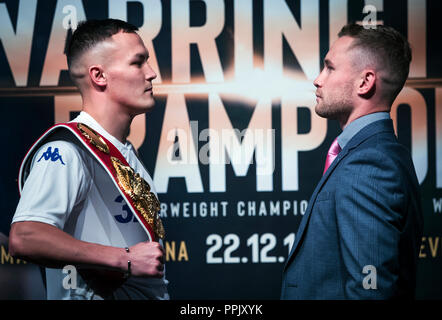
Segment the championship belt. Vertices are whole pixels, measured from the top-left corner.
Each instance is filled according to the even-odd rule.
[[[37,140],[28,152],[24,159],[20,168],[19,177],[19,191],[21,192],[24,182],[29,173],[31,161],[28,161],[38,149],[42,142],[46,141],[48,137],[52,137],[52,140],[66,140],[65,130],[59,129],[67,129],[77,138],[75,142],[80,142],[82,146],[89,151],[102,166],[108,174],[123,197],[131,210],[135,215],[148,235],[150,241],[158,240],[158,238],[164,239],[165,233],[159,214],[160,208],[160,203],[156,196],[151,190],[150,185],[137,173],[132,169],[122,154],[111,142],[83,123],[70,122],[55,125],[46,132]]]

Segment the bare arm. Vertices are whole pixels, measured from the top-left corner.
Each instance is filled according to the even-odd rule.
[[[127,261],[131,261],[131,267],[132,275],[137,276],[163,277],[163,249],[159,243],[153,242],[141,242],[131,247],[129,254],[122,248],[101,245],[83,241],[76,239],[63,231],[51,225],[39,222],[25,221],[27,222],[17,222],[12,225],[10,233],[9,252],[14,256],[46,267],[61,268],[69,264],[85,267],[102,268],[124,272],[127,271],[128,264]]]

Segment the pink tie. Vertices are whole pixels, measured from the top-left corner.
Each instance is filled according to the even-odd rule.
[[[335,138],[329,149],[327,156],[323,173],[323,175],[325,174],[327,170],[330,166],[341,150],[341,148],[338,143],[337,138]]]

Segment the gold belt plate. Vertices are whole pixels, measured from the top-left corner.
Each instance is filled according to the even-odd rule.
[[[124,191],[132,200],[136,209],[140,212],[145,220],[152,228],[159,238],[164,239],[165,235],[165,231],[161,220],[159,216],[160,207],[160,203],[155,194],[151,190],[150,185],[137,173],[129,166],[124,165],[119,159],[111,156],[111,160],[117,174],[118,183]]]
[[[88,140],[90,144],[91,144],[101,151],[107,154],[109,154],[109,148],[108,146],[101,136],[92,129],[86,125],[78,122],[77,127],[79,129],[83,136],[85,136]]]

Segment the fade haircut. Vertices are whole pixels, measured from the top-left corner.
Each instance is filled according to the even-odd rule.
[[[73,33],[66,51],[67,60],[69,69],[71,69],[72,64],[76,62],[83,53],[92,48],[99,43],[108,39],[119,32],[134,33],[139,29],[135,26],[122,20],[112,19],[105,19],[103,20],[93,20],[83,21],[79,23],[77,28]]]
[[[348,36],[354,38],[351,48],[359,48],[365,55],[369,55],[368,59],[374,61],[376,69],[382,73],[381,80],[384,85],[384,90],[381,94],[391,105],[403,87],[408,76],[410,63],[412,58],[411,48],[407,40],[397,31],[391,27],[379,25],[374,29],[366,29],[360,25],[352,23],[344,26],[338,34],[339,37]],[[363,65],[363,61],[356,61],[354,62]]]

